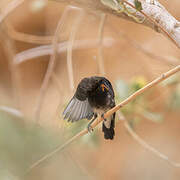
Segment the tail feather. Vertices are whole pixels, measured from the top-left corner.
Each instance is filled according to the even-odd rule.
[[[114,113],[111,120],[110,128],[107,128],[104,123],[103,121],[102,131],[104,132],[104,137],[105,139],[109,139],[113,140],[113,139],[115,135],[115,130],[114,132],[115,124],[115,113]]]

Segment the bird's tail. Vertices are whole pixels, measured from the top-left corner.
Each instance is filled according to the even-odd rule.
[[[105,121],[103,121],[102,131],[104,132],[104,138],[107,139],[113,140],[115,133],[114,129],[115,127],[115,112],[109,121],[108,119]]]

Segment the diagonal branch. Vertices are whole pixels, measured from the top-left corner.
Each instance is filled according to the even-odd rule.
[[[123,120],[124,123],[123,124],[126,129],[133,139],[138,143],[145,149],[149,151],[155,155],[156,156],[166,161],[171,165],[175,167],[179,167],[178,168],[180,167],[180,163],[177,163],[169,159],[169,157],[163,154],[157,150],[153,147],[151,146],[137,135],[133,130],[127,121],[123,115],[122,117],[122,114],[120,118],[120,114],[119,111],[117,114],[119,119]]]
[[[126,99],[104,114],[104,118],[108,118],[110,116],[115,112],[117,111],[125,105],[129,103],[129,102],[133,100],[138,96],[150,89],[169,77],[180,71],[180,65],[177,66],[169,71],[163,74],[162,75],[139,90],[137,91]],[[33,164],[31,166],[26,173],[28,173],[37,166],[41,163],[46,160],[52,156],[56,153],[62,150],[72,143],[73,142],[82,136],[88,134],[88,130],[86,129],[83,130],[74,136],[65,143],[62,145],[58,146],[55,150],[44,156]],[[99,116],[96,121],[92,124],[92,128],[95,128],[99,123],[103,121],[103,117],[102,119],[101,116]],[[177,167],[180,167],[180,165],[179,163]],[[166,160],[170,162],[169,160],[164,158]],[[173,165],[172,162],[171,165]]]
[[[136,141],[145,149],[151,152],[158,157],[166,161],[171,165],[175,167],[180,168],[180,163],[175,162],[169,159],[169,157],[168,157],[157,150],[153,147],[148,144],[143,140],[135,133],[134,132],[127,121],[124,121],[124,125],[127,130],[133,138]]]
[[[175,18],[168,16],[170,15],[167,11],[167,14],[165,14],[164,7],[157,1],[156,0],[152,0],[158,3],[157,4],[153,4],[145,2],[142,2],[143,10],[144,11],[138,10],[136,14],[139,12],[142,19],[143,17],[143,16],[153,23],[154,24],[154,28],[157,32],[161,32],[165,34],[176,46],[180,48],[180,42],[176,42],[180,40],[176,39],[174,39],[173,35],[175,31],[179,26],[180,28],[180,22],[176,21],[178,20],[175,21]],[[135,5],[133,5],[133,0],[122,0],[133,9],[137,9],[135,7]],[[158,7],[159,11],[154,15],[154,12],[152,12],[154,9],[154,7]],[[170,21],[166,24],[163,22],[167,22],[168,20]],[[159,14],[163,12],[164,14]],[[169,24],[172,23],[174,24]],[[150,11],[149,9],[150,7]],[[170,27],[171,26],[173,27]]]
[[[23,4],[25,0],[14,0],[9,3],[7,5],[4,9],[1,10],[0,17],[0,23],[2,23],[5,19],[5,17],[6,19],[8,15],[14,10],[22,4]]]

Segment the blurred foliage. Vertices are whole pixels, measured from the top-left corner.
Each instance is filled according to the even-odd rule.
[[[0,111],[0,168],[0,179],[16,179],[15,177],[23,174],[30,166],[33,163],[38,159],[52,150],[59,144],[62,142],[56,134],[48,130],[42,128],[36,125],[28,124],[24,123],[23,119],[18,118],[7,113]]]
[[[180,75],[178,74],[176,74],[172,76],[163,81],[162,84],[164,87],[168,87],[166,86],[170,87],[175,85],[175,86],[179,84],[180,79]]]
[[[80,180],[83,179],[89,179],[88,175],[74,162],[75,157],[72,157],[74,153],[69,154],[68,151],[64,150],[58,153],[47,160],[40,164],[30,172],[26,173],[32,165],[45,155],[51,152],[58,146],[64,143],[66,141],[61,137],[65,137],[61,133],[52,131],[52,130],[44,128],[34,124],[25,122],[25,119],[21,118],[10,113],[5,112],[0,109],[0,180],[21,180],[29,179],[38,180],[48,180],[50,176],[54,179],[67,179],[65,180],[76,179]],[[52,169],[50,171],[46,171],[46,167],[48,164],[48,169]],[[96,135],[86,137],[96,138]],[[69,169],[71,169],[71,173],[69,173]],[[49,160],[53,157],[52,161]],[[92,141],[96,143],[96,140]],[[86,141],[85,139],[82,141]],[[89,145],[89,139],[88,142]]]
[[[178,112],[180,109],[180,83],[179,85],[180,79],[180,75],[178,74],[177,74],[173,76],[162,82],[163,86],[163,87],[168,88],[170,92],[170,94],[167,99],[166,103],[168,110],[175,111],[177,110]]]
[[[179,111],[180,109],[180,83],[179,85],[180,79],[180,75],[178,74],[175,75],[163,82],[163,86],[168,87],[170,91],[170,95],[169,95],[167,100],[166,102],[168,110],[175,111]]]
[[[154,92],[154,90],[151,90],[139,96],[133,101],[129,103],[124,107],[122,108],[122,112],[129,121],[130,125],[133,127],[137,124],[144,118],[148,120],[150,120],[157,123],[163,122],[164,117],[162,112],[155,112],[150,109],[152,109],[150,101],[151,101],[151,96]],[[132,81],[128,83],[128,82],[122,80],[118,80],[116,83],[116,88],[115,86],[116,94],[116,99],[117,103],[119,103],[135,92],[144,87],[147,83],[146,79],[143,77],[134,77]],[[179,110],[180,108],[180,90],[179,79],[180,79],[179,75],[175,75],[165,80],[162,84],[162,91],[163,93],[163,89],[169,89],[169,94],[165,97],[167,106],[170,110]]]
[[[149,99],[153,91],[148,91],[150,92],[145,93],[140,96],[139,96],[134,100],[129,103],[124,107],[121,110],[124,115],[127,119],[132,128],[133,128],[144,118],[145,118],[152,121],[157,123],[162,122],[163,118],[163,116],[161,112],[152,112],[149,103]],[[145,86],[147,83],[147,81],[143,76],[139,76],[134,78],[129,83],[125,81],[121,80],[116,81],[115,87],[116,95],[116,102],[119,103],[121,102],[134,93]]]
[[[178,110],[179,112],[180,108],[180,85],[177,85],[172,93],[168,99],[167,104],[168,108],[172,110]]]

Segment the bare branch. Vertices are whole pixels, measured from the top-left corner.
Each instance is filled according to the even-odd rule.
[[[22,4],[25,0],[14,0],[9,3],[8,4],[5,9],[4,7],[2,11],[1,10],[0,18],[0,22],[1,24],[3,20],[16,8]]]
[[[180,22],[173,17],[157,0],[154,0],[154,1],[153,5],[150,0],[141,0],[143,10],[141,12],[137,11],[132,15],[140,19],[147,18],[141,24],[149,27],[158,32],[165,34],[178,46],[176,47],[180,47]],[[78,6],[84,8],[90,9],[96,11],[101,11],[105,13],[113,14],[124,19],[135,22],[132,17],[130,17],[124,13],[120,13],[106,6],[101,3],[101,0],[85,0],[87,1],[81,0],[65,0],[67,1],[61,0],[54,0],[60,2],[64,2]],[[130,7],[133,9],[135,8],[134,4],[134,0],[122,0],[128,4],[128,7]]]
[[[43,45],[34,48],[28,49],[16,54],[14,57],[14,61],[13,59],[14,64],[18,65],[34,58],[40,57],[41,56],[52,55],[53,53],[53,49],[52,45]],[[73,50],[78,49],[86,49],[93,48],[98,46],[98,40],[96,39],[88,39],[84,40],[75,40],[73,47]],[[58,43],[58,53],[63,53],[67,51],[68,42],[66,41],[64,42]],[[115,40],[111,38],[104,38],[103,41],[103,46],[107,47],[111,47],[115,42]]]
[[[153,81],[148,84],[144,87],[137,91],[126,99],[104,114],[104,118],[108,118],[110,116],[115,112],[117,111],[125,105],[129,103],[129,102],[133,100],[138,96],[150,89],[169,77],[180,71],[180,65],[177,66],[169,71],[163,74],[159,77],[157,78]],[[37,161],[28,169],[27,173],[31,171],[31,170],[37,166],[42,162],[46,160],[52,156],[56,153],[62,150],[70,144],[76,140],[80,137],[85,135],[88,134],[88,131],[89,130],[85,129],[83,130],[74,136],[65,143],[64,144],[59,146],[53,151],[43,157]],[[103,121],[103,118],[100,116],[99,116],[96,121],[92,124],[92,128],[95,128],[99,123]]]
[[[67,7],[64,12],[61,18],[58,23],[57,27],[53,40],[53,53],[51,57],[50,58],[49,63],[44,79],[40,90],[40,94],[37,100],[37,102],[35,108],[34,115],[35,113],[35,120],[38,121],[40,117],[40,111],[43,101],[45,95],[50,79],[53,72],[56,60],[57,54],[58,43],[60,31],[62,31],[62,27],[63,27],[67,16],[70,8],[68,7]]]
[[[72,30],[71,30],[68,42],[67,51],[67,64],[68,74],[70,86],[71,91],[73,92],[74,88],[74,80],[73,69],[72,56],[72,52],[75,39],[76,34],[83,17],[84,17],[84,13],[85,13],[81,8],[80,11],[81,9],[80,14],[78,11],[78,14],[76,18],[75,17],[74,22],[72,26]]]
[[[8,113],[19,118],[24,118],[24,114],[20,111],[17,109],[7,106],[0,106],[0,111],[3,111]]]
[[[178,168],[180,167],[180,163],[177,163],[169,159],[169,157],[163,154],[157,150],[153,147],[148,144],[143,140],[135,133],[134,132],[130,126],[127,121],[124,121],[124,125],[127,130],[130,134],[141,146],[149,151],[158,157],[166,161],[171,165]]]
[[[148,20],[154,23],[154,29],[158,32],[160,32],[166,35],[176,46],[180,48],[180,39],[178,39],[179,37],[178,37],[174,39],[173,35],[174,35],[175,28],[180,27],[180,23],[172,16],[166,11],[167,14],[165,14],[165,9],[158,1],[154,0],[153,1],[157,3],[150,4],[152,3],[152,2],[148,0],[145,0],[145,2],[142,2],[143,11],[139,11],[135,14],[138,16],[139,16],[139,12],[143,19],[144,17]],[[123,0],[125,3],[134,9],[135,9],[134,2],[134,0]],[[153,11],[157,9],[154,7],[158,7],[158,11],[154,11],[156,12]],[[180,28],[179,29],[179,34],[180,32]],[[165,23],[166,21],[166,25]]]
[[[16,31],[13,26],[9,23],[7,21],[7,32],[10,38],[12,38],[14,40],[20,41],[28,43],[39,44],[50,44],[52,42],[53,38],[53,36],[42,36],[29,34],[21,32]]]
[[[145,149],[149,151],[155,155],[156,156],[166,161],[171,165],[175,167],[179,167],[178,168],[180,167],[180,163],[177,163],[169,159],[169,157],[163,154],[157,150],[153,147],[148,144],[135,133],[125,118],[124,116],[123,118],[121,114],[121,118],[118,111],[117,116],[118,114],[119,119],[123,120],[124,124],[124,125],[126,129],[136,142],[137,142]]]
[[[3,46],[2,46],[6,55],[8,62],[8,69],[10,72],[12,88],[14,102],[15,106],[19,109],[21,108],[20,102],[19,85],[19,74],[17,69],[13,62],[13,59],[16,53],[16,49],[14,43],[15,42],[11,39],[9,37],[6,32],[7,28],[6,23],[5,23],[0,26],[1,31],[1,39]]]
[[[162,56],[158,54],[156,54],[153,52],[144,47],[139,43],[133,39],[128,37],[123,31],[120,31],[115,28],[113,24],[114,23],[108,23],[108,27],[112,28],[113,29],[113,33],[122,37],[132,46],[143,53],[148,57],[152,58],[153,59],[159,60],[169,65],[174,66],[178,65],[180,61],[179,60],[178,58],[172,56],[171,58],[171,56],[167,57],[168,56]]]
[[[106,18],[106,14],[102,13],[101,15],[100,13],[100,22],[98,36],[98,60],[97,58],[98,62],[98,66],[99,72],[101,75],[105,75],[104,59],[103,58],[103,38],[104,26]]]

